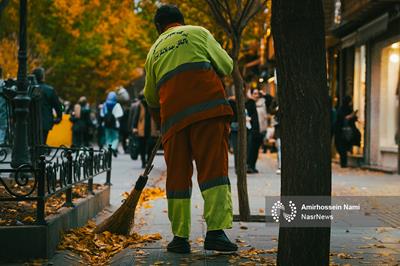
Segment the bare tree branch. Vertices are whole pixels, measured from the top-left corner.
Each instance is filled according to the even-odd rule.
[[[236,6],[241,6],[241,4],[242,0],[236,0]]]
[[[243,21],[243,17],[246,15],[249,5],[253,0],[247,0],[244,5],[244,7],[241,13],[238,13],[239,18],[238,21],[238,27],[243,24],[242,21]]]
[[[231,29],[234,30],[235,28],[235,23],[234,18],[233,16],[231,7],[229,3],[229,0],[224,0],[226,7],[227,11],[227,15],[229,19],[229,24],[231,25]]]
[[[239,25],[239,32],[242,33],[244,29],[249,22],[262,8],[266,2],[267,1],[263,1],[263,3],[258,0],[254,0],[256,1],[252,1],[252,2],[247,13],[243,18],[242,23],[243,24]]]
[[[221,12],[221,9],[219,9],[214,0],[205,0],[208,4],[211,10],[211,12],[214,18],[219,25],[223,28],[226,33],[230,36],[232,35],[232,28],[223,16],[223,12]]]
[[[221,14],[226,13],[228,13],[229,12],[228,7],[229,6],[225,6],[219,1],[215,1],[215,3],[223,10],[220,10]]]

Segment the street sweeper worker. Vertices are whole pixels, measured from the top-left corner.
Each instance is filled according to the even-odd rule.
[[[162,5],[157,11],[154,20],[159,36],[148,54],[145,66],[146,76],[144,94],[153,116],[159,121],[163,138],[164,155],[167,166],[167,178],[166,185],[168,205],[168,216],[170,220],[174,237],[167,247],[167,251],[181,253],[190,253],[189,239],[191,218],[191,195],[192,187],[193,161],[195,162],[198,174],[197,178],[204,201],[204,216],[207,226],[207,232],[204,244],[206,250],[226,251],[231,252],[237,250],[237,246],[229,240],[223,230],[232,227],[232,207],[231,190],[228,174],[228,139],[230,118],[233,113],[225,94],[221,78],[231,74],[233,67],[233,62],[227,53],[208,31],[204,27],[185,25],[183,15],[177,7],[172,5]]]

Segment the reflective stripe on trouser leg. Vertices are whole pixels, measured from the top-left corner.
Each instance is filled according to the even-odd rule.
[[[190,234],[191,216],[191,202],[190,198],[188,199],[173,199],[168,198],[168,216],[171,223],[172,231],[175,237],[176,236],[188,238]]]
[[[219,186],[213,187],[206,190],[202,191],[202,195],[204,199],[204,217],[206,221],[208,231],[213,230],[232,228],[233,214],[231,194],[231,190],[230,185],[221,185]]]

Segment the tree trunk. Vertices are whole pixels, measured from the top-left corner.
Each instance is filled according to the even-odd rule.
[[[243,81],[237,62],[234,58],[233,80],[235,89],[237,112],[238,125],[237,148],[237,153],[233,156],[238,156],[235,159],[237,163],[236,167],[237,179],[238,198],[239,204],[239,213],[241,221],[248,221],[250,216],[249,202],[248,197],[247,182],[247,178],[246,174],[247,170],[247,145],[245,107],[245,101],[243,91]]]
[[[330,196],[331,192],[330,132],[329,110],[325,60],[324,21],[322,5],[321,1],[307,0],[273,0],[272,13],[272,27],[277,63],[278,89],[282,151],[281,196],[294,195],[307,195]],[[279,265],[329,265],[330,228],[280,228],[279,233],[278,256],[277,261]]]

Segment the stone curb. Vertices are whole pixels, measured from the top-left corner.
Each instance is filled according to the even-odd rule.
[[[58,214],[47,217],[47,225],[4,226],[0,226],[0,262],[2,259],[13,260],[20,260],[38,258],[51,258],[54,254],[61,238],[63,232],[73,228],[84,226],[88,220],[94,217],[108,205],[110,201],[110,187],[106,185],[103,189],[95,191],[95,195],[90,195],[73,203],[76,205],[71,208],[62,208]]]

